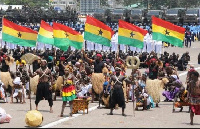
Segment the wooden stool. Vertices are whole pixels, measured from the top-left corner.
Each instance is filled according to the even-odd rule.
[[[74,114],[79,112],[77,111],[83,110],[83,114],[85,114],[85,109],[87,109],[87,115],[88,113],[88,107],[90,98],[77,98],[79,99],[74,99],[73,102],[73,108],[72,113]]]

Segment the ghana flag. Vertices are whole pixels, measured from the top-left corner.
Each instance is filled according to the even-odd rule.
[[[100,21],[92,17],[88,16],[87,17],[85,27],[84,35],[84,39],[95,43],[101,44],[107,46],[111,46],[110,42],[113,34],[114,34],[114,33],[111,28],[106,25]]]
[[[122,20],[119,20],[118,38],[118,42],[119,44],[123,44],[136,47],[142,49],[144,46],[144,42],[143,44],[144,37],[147,33],[147,31],[139,27],[129,23]]]
[[[67,26],[63,25],[59,23],[55,23],[54,21],[53,25],[53,29],[54,41],[54,45],[59,48],[65,51],[67,50],[69,46],[72,46],[77,49],[82,49],[83,43],[84,42],[83,37],[80,33]]]
[[[185,35],[185,28],[177,26],[171,23],[156,17],[152,16],[152,29],[153,35],[152,33],[153,39],[153,40],[164,41],[174,45],[174,46],[183,47],[183,42]]]
[[[54,45],[53,30],[53,29],[49,24],[42,20],[41,22],[40,29],[38,35],[37,41],[41,43],[49,44]]]
[[[4,18],[3,19],[2,36],[2,40],[10,43],[17,44],[21,46],[25,46],[30,47],[36,46],[37,34],[38,34],[37,32],[32,30],[32,29],[21,26],[14,23]]]

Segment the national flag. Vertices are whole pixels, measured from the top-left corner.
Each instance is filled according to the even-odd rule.
[[[63,25],[59,23],[55,23],[54,21],[53,25],[53,29],[54,41],[54,45],[63,50],[67,50],[69,46],[72,46],[77,49],[82,49],[83,44],[84,40],[82,35],[78,32],[67,26]]]
[[[95,43],[101,44],[107,46],[111,46],[111,44],[110,44],[112,36],[114,33],[111,28],[100,21],[90,16],[87,16],[86,22],[85,24],[84,39]]]
[[[123,44],[136,47],[142,49],[144,46],[144,42],[143,44],[144,37],[148,32],[145,30],[139,27],[129,23],[122,20],[119,20],[118,38],[118,42],[119,44]]]
[[[3,18],[2,35],[2,40],[10,43],[17,44],[21,46],[33,47],[36,46],[37,34],[39,33],[29,28],[18,25],[4,18]]]
[[[49,24],[42,20],[41,22],[40,29],[38,35],[37,41],[41,43],[49,44],[54,45],[53,30],[53,29]]]
[[[174,45],[174,46],[183,47],[183,42],[185,35],[185,28],[181,27],[180,27],[169,22],[161,19],[154,16],[152,16],[152,29],[153,35],[152,33],[153,39],[153,40],[162,41],[164,41]]]

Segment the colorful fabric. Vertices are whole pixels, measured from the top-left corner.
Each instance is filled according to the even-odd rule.
[[[167,100],[171,101],[171,100],[175,98],[175,95],[179,92],[179,88],[176,88],[172,91],[165,91],[161,94],[167,98]]]
[[[4,18],[3,19],[2,36],[2,40],[10,43],[17,44],[21,46],[33,47],[36,46],[37,34],[39,34],[35,31],[29,28],[24,27],[16,24]]]
[[[114,33],[111,28],[100,21],[92,17],[88,16],[87,17],[85,25],[84,39],[95,43],[100,44],[111,47],[111,40],[112,36]]]
[[[200,115],[200,105],[192,105],[190,106],[193,113],[195,113],[195,115]]]
[[[26,65],[26,61],[25,60],[21,60],[21,61],[20,63],[17,59],[16,64],[17,65],[22,65],[22,64]]]
[[[42,20],[41,22],[40,29],[38,35],[37,41],[42,43],[54,45],[53,30],[53,29],[49,24]]]
[[[193,94],[190,98],[189,103],[192,105],[200,105],[200,96],[193,96]]]
[[[65,101],[70,101],[74,100],[77,96],[76,97],[75,86],[73,85],[69,85],[71,86],[67,86],[63,87],[62,92],[62,100]]]
[[[175,46],[182,47],[183,47],[183,42],[185,35],[185,28],[177,26],[167,21],[161,19],[154,16],[152,16],[152,24],[153,40],[162,41],[168,42],[169,43]]]
[[[71,46],[72,46],[77,49],[82,49],[84,40],[83,41],[83,36],[78,32],[67,26],[57,23],[54,22],[53,25],[53,29],[54,41],[54,45],[62,50],[66,51],[70,45]]]
[[[144,37],[148,32],[145,30],[139,27],[129,23],[122,20],[119,20],[118,38],[118,42],[119,44],[123,44],[139,48],[143,49],[142,48],[144,47],[144,42],[143,44],[144,38]]]

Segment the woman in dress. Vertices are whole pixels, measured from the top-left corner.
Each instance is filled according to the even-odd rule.
[[[60,117],[63,117],[63,113],[66,105],[67,103],[67,101],[69,101],[70,109],[70,114],[68,115],[72,116],[73,102],[73,101],[76,97],[76,88],[74,84],[75,82],[75,78],[72,71],[72,67],[68,66],[65,67],[65,72],[64,70],[65,74],[63,75],[63,79],[62,94],[62,99],[63,101],[62,108],[61,112]]]

